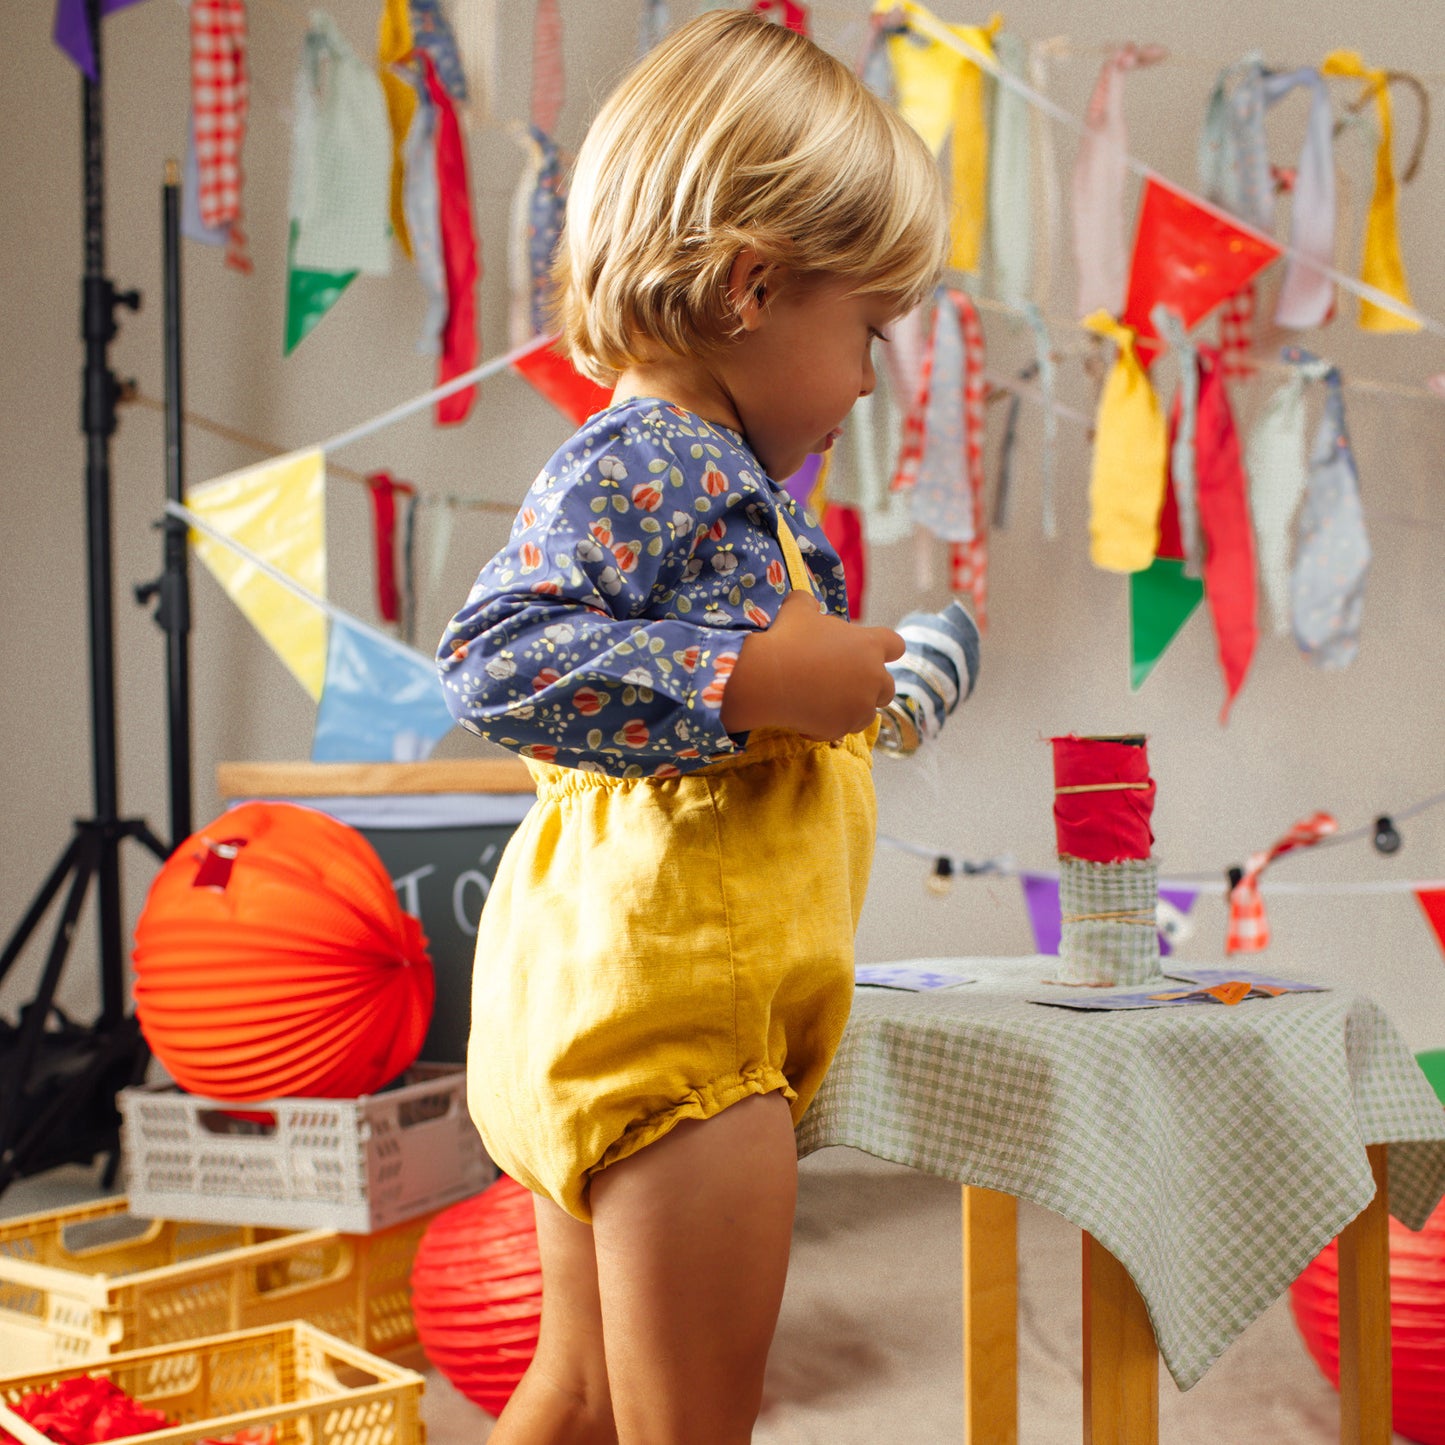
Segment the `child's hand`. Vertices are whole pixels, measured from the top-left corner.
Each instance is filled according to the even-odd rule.
[[[788,727],[811,738],[831,741],[868,727],[878,709],[894,696],[894,683],[884,664],[903,656],[904,641],[891,629],[862,627],[823,613],[816,598],[797,589],[785,599],[771,626],[745,642],[724,694],[722,721],[728,732],[744,732],[762,726]]]

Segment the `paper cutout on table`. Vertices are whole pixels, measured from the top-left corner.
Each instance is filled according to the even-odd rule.
[[[908,991],[925,991],[967,984],[976,981],[972,977],[942,973],[905,964],[858,966],[855,971],[855,981],[857,985]]]
[[[1303,992],[1328,991],[1325,986],[1285,977],[1261,973],[1253,970],[1229,970],[1191,967],[1179,963],[1166,971],[1166,978],[1199,985],[1212,985],[1231,980],[1243,980],[1259,987]]]
[[[1073,993],[1055,998],[1032,998],[1029,1002],[1084,1011],[1131,1011],[1144,1009],[1203,1006],[1235,1006],[1242,1002],[1278,998],[1290,993],[1325,991],[1322,986],[1246,974],[1241,975],[1215,970],[1171,972],[1168,976],[1198,986],[1180,990],[1166,987],[1091,997]]]

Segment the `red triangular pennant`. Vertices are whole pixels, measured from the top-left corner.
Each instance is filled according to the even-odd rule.
[[[535,390],[580,426],[592,415],[611,405],[611,392],[577,372],[569,360],[547,343],[515,358],[512,363],[513,369],[533,386]]]
[[[1219,212],[1202,207],[1196,200],[1148,177],[1139,212],[1128,295],[1122,321],[1134,329],[1141,359],[1147,360],[1159,347],[1151,316],[1152,307],[1161,303],[1178,313],[1186,330],[1191,328],[1225,299],[1235,295],[1265,266],[1282,254],[1279,246],[1248,235]]]
[[[1443,951],[1445,951],[1445,888],[1415,889],[1415,895]]]

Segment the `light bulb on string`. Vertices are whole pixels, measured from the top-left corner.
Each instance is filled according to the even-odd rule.
[[[939,896],[944,896],[952,891],[955,868],[950,857],[940,856],[935,859],[933,867],[926,881],[929,891]]]
[[[1393,821],[1388,815],[1382,815],[1375,820],[1375,827],[1373,842],[1376,849],[1382,855],[1393,855],[1402,847],[1402,838]]]

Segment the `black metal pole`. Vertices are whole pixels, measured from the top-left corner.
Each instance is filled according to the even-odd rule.
[[[94,817],[104,833],[118,822],[112,586],[112,528],[110,502],[110,438],[115,429],[116,381],[108,366],[108,345],[116,333],[114,288],[104,273],[104,173],[101,0],[87,0],[87,22],[90,27],[95,78],[83,77],[84,272],[81,332],[85,343],[82,428],[87,446],[86,474],[91,705]],[[97,869],[103,1025],[115,1027],[125,1012],[121,963],[121,908],[118,851],[113,845],[103,848]]]
[[[160,618],[167,635],[167,680],[170,837],[172,849],[193,832],[189,646],[190,616],[187,529],[184,523],[168,514],[165,520],[164,569],[160,584]],[[168,160],[163,195],[166,464],[166,488],[168,500],[184,502],[182,321],[179,165]]]

